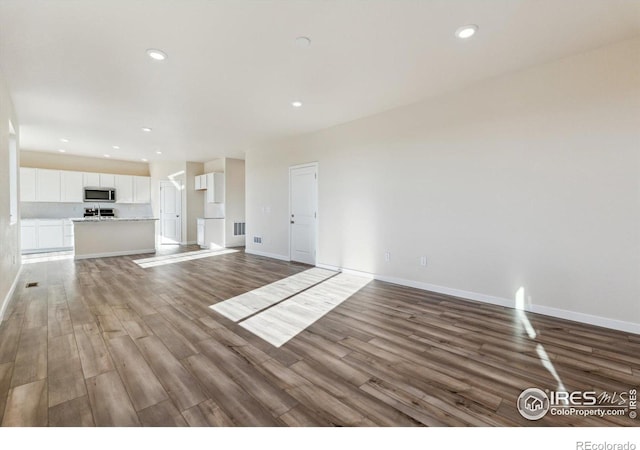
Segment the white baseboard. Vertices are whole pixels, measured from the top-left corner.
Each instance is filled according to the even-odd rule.
[[[390,283],[438,293],[452,296],[474,301],[515,309],[515,301],[509,299],[442,286],[411,280],[386,276],[353,270],[319,263],[316,267],[363,276]],[[636,334],[640,334],[640,324],[631,322],[556,308],[542,305],[525,305],[525,311],[534,313],[602,327]]]
[[[245,249],[245,253],[272,258],[284,261],[290,261],[290,260],[289,256],[282,255],[265,252],[258,251],[249,249]]]
[[[141,254],[156,253],[156,248],[150,249],[144,249],[123,251],[103,253],[89,254],[79,255],[75,255],[73,259],[77,260],[94,258],[109,257],[121,256]]]
[[[599,316],[556,308],[540,305],[531,305],[525,310],[535,313],[559,318],[593,325],[602,327],[636,334],[640,334],[640,324]]]
[[[20,277],[23,266],[20,265],[11,286],[0,307],[0,322],[3,320],[5,311],[14,293],[17,286],[18,281]]]

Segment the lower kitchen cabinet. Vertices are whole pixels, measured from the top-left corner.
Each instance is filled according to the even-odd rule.
[[[219,249],[225,247],[225,235],[224,231],[225,223],[225,219],[215,218],[217,219],[211,219],[197,218],[197,243],[201,248],[212,249]]]
[[[33,253],[69,249],[73,248],[73,225],[69,219],[26,219],[21,221],[21,241],[22,253]]]
[[[38,248],[37,232],[37,221],[33,220],[21,220],[21,247],[23,251],[27,251],[34,250]]]

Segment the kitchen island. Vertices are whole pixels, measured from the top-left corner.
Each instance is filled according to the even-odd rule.
[[[156,218],[106,218],[92,218],[72,219],[74,227],[74,244],[75,252],[74,259],[81,259],[139,254],[150,253],[156,253]]]

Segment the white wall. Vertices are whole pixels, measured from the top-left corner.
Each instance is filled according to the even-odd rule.
[[[186,242],[195,244],[197,241],[197,217],[203,217],[204,211],[204,191],[195,191],[195,176],[203,173],[204,168],[204,164],[199,162],[186,162],[186,176],[185,187],[187,202],[187,212],[186,216],[187,224]]]
[[[13,109],[12,102],[2,74],[0,74],[0,321],[10,298],[11,291],[18,275],[20,264],[20,223],[11,224],[10,215],[10,189],[9,138],[10,134],[9,121],[11,121],[16,133],[16,140],[19,149],[19,125]],[[17,152],[17,164],[20,164],[20,152]]]
[[[225,158],[225,245],[228,247],[241,246],[245,245],[245,236],[234,236],[234,222],[245,222],[245,161],[239,159]]]
[[[288,166],[313,161],[319,161],[319,263],[363,271],[425,287],[454,291],[469,297],[513,305],[516,292],[522,287],[532,310],[640,332],[640,57],[640,39],[634,39],[469,86],[465,89],[326,130],[256,148],[247,152],[247,250],[288,257]],[[263,245],[252,244],[253,235],[263,236]],[[420,255],[427,255],[428,267],[418,265]],[[384,263],[383,252],[391,252],[391,263]]]

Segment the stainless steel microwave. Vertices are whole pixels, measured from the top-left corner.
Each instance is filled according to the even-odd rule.
[[[116,202],[116,192],[115,188],[91,187],[85,187],[83,197],[85,202]]]

